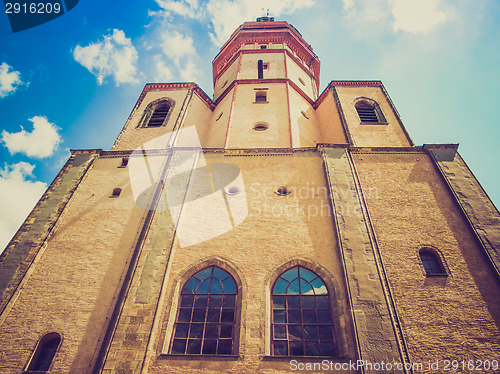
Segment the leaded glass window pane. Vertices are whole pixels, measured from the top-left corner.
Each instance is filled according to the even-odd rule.
[[[322,279],[313,272],[300,266],[296,266],[282,273],[275,282],[272,289],[272,336],[272,354],[276,356],[337,356],[337,349],[335,343],[328,291]]]
[[[29,371],[45,372],[48,371],[61,341],[61,336],[57,333],[51,333],[44,336],[41,340],[37,349],[29,366]]]
[[[440,261],[436,254],[433,253],[428,250],[420,250],[420,257],[425,270],[427,275],[445,275],[446,273],[442,266]]]
[[[232,276],[224,270],[216,266],[211,266],[193,275],[185,284],[181,294],[181,298],[170,351],[171,354],[220,355],[234,354],[234,339],[236,315],[236,302],[237,286]]]

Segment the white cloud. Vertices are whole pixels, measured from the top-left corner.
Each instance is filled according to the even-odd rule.
[[[194,62],[190,61],[188,63],[183,66],[185,67],[180,68],[180,73],[182,80],[192,82],[192,81],[196,81],[198,76],[199,76],[199,72]]]
[[[12,93],[16,90],[18,86],[22,84],[20,77],[20,72],[13,70],[11,66],[4,62],[0,66],[0,98],[6,97],[8,95]]]
[[[373,32],[373,28],[374,24],[388,24],[389,17],[390,15],[387,10],[390,7],[387,0],[343,0],[345,18],[351,22],[357,29],[358,33],[363,33],[365,29],[368,33]]]
[[[417,1],[411,0],[393,0],[394,5],[392,11],[394,18],[394,30],[396,31],[400,30],[412,33],[420,33],[425,32],[440,23],[445,22],[448,18],[445,12],[436,10],[437,0],[421,0]]]
[[[25,162],[21,162],[13,165],[4,165],[4,169],[0,168],[0,205],[3,209],[0,209],[0,254],[29,213],[46,189],[47,185],[39,181],[31,181],[26,178],[31,176],[35,166]]]
[[[212,23],[214,32],[210,35],[215,45],[219,46],[223,44],[237,27],[243,23],[249,21],[253,21],[258,17],[264,15],[263,9],[269,9],[270,16],[277,18],[286,14],[292,14],[298,10],[311,7],[316,2],[313,0],[209,0],[206,10]]]
[[[171,69],[167,66],[159,54],[155,57],[155,63],[156,71],[155,82],[167,82],[171,80],[173,76]]]
[[[155,0],[158,5],[165,11],[167,15],[177,14],[185,17],[194,18],[202,18],[202,13],[199,4],[197,0],[187,0],[183,1],[167,0]]]
[[[155,11],[149,11],[149,15],[155,20],[159,22],[161,26],[154,29],[153,33],[157,34],[158,44],[153,46],[149,43],[145,46],[148,50],[160,48],[162,53],[153,57],[155,72],[154,76],[156,80],[165,81],[177,77],[184,81],[196,81],[203,77],[198,67],[199,57],[196,45],[199,41],[186,34],[182,31],[183,21],[196,20],[200,26],[205,29],[214,45],[220,47],[235,30],[239,26],[244,22],[253,21],[266,13],[262,9],[269,9],[270,16],[277,18],[283,15],[293,13],[301,9],[308,8],[315,4],[315,0],[209,0],[205,1],[193,0],[155,0],[161,10]],[[176,24],[175,30],[171,25]]]
[[[103,35],[103,40],[96,43],[92,43],[86,47],[76,46],[73,51],[73,55],[76,61],[85,67],[96,76],[99,85],[103,84],[105,78],[112,75],[117,86],[123,83],[137,83],[138,79],[136,78],[137,72],[136,64],[138,59],[138,54],[130,39],[126,37],[124,32],[120,30],[114,29],[112,35]]]
[[[344,10],[348,10],[352,8],[354,5],[354,0],[342,0],[343,4],[343,8]]]
[[[193,40],[190,36],[185,36],[176,31],[166,33],[161,36],[161,47],[164,54],[171,59],[177,64],[180,64],[181,59],[185,58],[189,58],[197,53],[193,45]]]
[[[193,40],[190,36],[183,35],[177,31],[166,32],[160,35],[160,47],[165,57],[172,61],[177,69],[182,80],[187,81],[195,81],[199,73],[194,62],[197,55]],[[164,57],[160,55],[155,56],[157,73],[163,75],[165,78],[170,79],[172,74],[170,69],[164,62]]]
[[[382,30],[386,31],[390,28],[395,32],[400,30],[405,32],[414,33],[422,33],[429,30],[438,24],[447,21],[452,10],[449,6],[446,12],[442,11],[436,9],[439,0],[343,0],[343,12],[345,18],[358,35],[371,36]]]
[[[213,30],[210,34],[213,43],[217,46],[222,45],[237,27],[245,22],[254,20],[258,17],[264,15],[263,9],[269,9],[270,16],[277,17],[287,14],[291,14],[298,10],[311,7],[315,2],[315,0],[210,0],[202,4],[195,0],[156,0],[157,4],[170,16],[176,15],[188,18],[199,19],[205,19]]]
[[[19,153],[23,153],[30,157],[43,158],[51,156],[61,141],[61,137],[58,133],[58,128],[53,124],[48,121],[46,117],[42,116],[35,116],[29,119],[33,124],[33,130],[30,132],[25,131],[22,127],[20,132],[14,133],[10,133],[4,130],[2,134],[1,142],[3,142],[11,154]]]

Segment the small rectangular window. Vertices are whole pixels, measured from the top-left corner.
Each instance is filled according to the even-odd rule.
[[[121,168],[125,168],[128,164],[129,159],[128,157],[124,157],[124,159],[123,157],[121,163],[119,167]]]
[[[260,49],[266,49],[269,47],[265,44],[261,45],[260,44]]]
[[[257,93],[256,91],[255,102],[267,102],[267,93],[262,91],[258,91]]]

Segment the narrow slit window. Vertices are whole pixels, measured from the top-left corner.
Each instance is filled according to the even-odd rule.
[[[128,157],[124,157],[123,159],[122,157],[121,163],[119,167],[122,168],[123,168],[127,167],[129,160],[129,158]]]
[[[263,79],[263,73],[264,67],[263,67],[264,65],[263,60],[258,60],[258,79]]]
[[[236,318],[237,309],[236,305],[237,287],[235,280],[228,272],[216,266],[211,266],[198,272],[189,279],[183,287],[170,350],[170,354],[193,355],[230,355],[235,354]]]

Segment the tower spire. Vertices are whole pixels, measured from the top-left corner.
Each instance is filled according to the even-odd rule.
[[[258,22],[272,22],[274,21],[274,17],[270,17],[269,14],[269,8],[267,8],[267,10],[263,8],[260,8],[267,14],[264,16],[259,17],[255,20]]]

